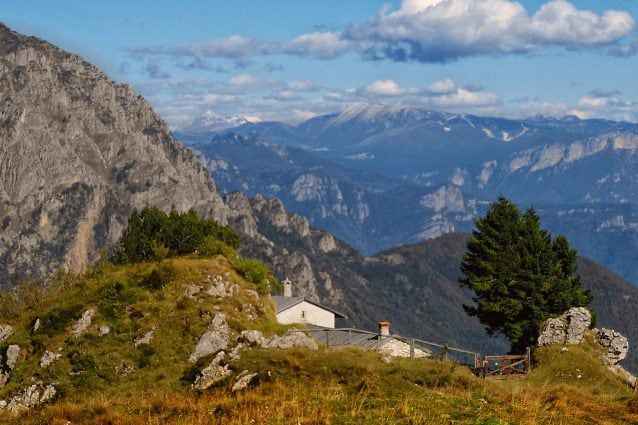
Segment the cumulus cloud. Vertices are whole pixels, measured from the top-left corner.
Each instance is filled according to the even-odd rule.
[[[287,83],[286,86],[288,90],[297,91],[316,91],[319,87],[314,82],[307,80],[295,80]]]
[[[507,0],[404,0],[398,9],[383,12],[366,22],[352,24],[343,34],[344,39],[361,48],[369,58],[401,61],[444,62],[468,56],[492,54],[527,53],[549,46],[560,46],[572,49],[582,49],[610,45],[617,42],[632,32],[636,22],[627,12],[611,10],[599,15],[590,11],[580,10],[566,0],[552,0],[544,5],[531,17],[520,2]]]
[[[348,50],[349,46],[349,41],[345,40],[339,32],[314,32],[316,33],[305,34],[298,37],[287,43],[282,48],[282,52],[290,54],[313,57],[321,59],[330,59],[339,56]]]
[[[464,107],[492,106],[502,102],[499,96],[493,93],[485,91],[471,91],[464,88],[458,88],[455,91],[432,98],[431,103],[438,107],[446,108],[463,106]]]
[[[456,85],[453,80],[449,79],[440,80],[433,83],[429,85],[426,89],[426,93],[435,95],[444,94],[448,94],[454,92],[456,89]]]
[[[365,91],[367,94],[383,96],[398,96],[406,93],[406,90],[393,80],[377,80],[365,87]]]

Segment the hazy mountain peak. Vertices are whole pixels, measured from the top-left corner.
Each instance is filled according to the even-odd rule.
[[[218,113],[208,110],[201,115],[189,123],[178,129],[179,132],[188,133],[196,133],[215,132],[239,126],[243,124],[261,122],[260,117],[250,116],[232,116]]]

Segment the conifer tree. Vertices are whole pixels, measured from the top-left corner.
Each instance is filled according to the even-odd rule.
[[[581,279],[576,274],[576,251],[570,247],[566,238],[559,236],[553,239],[549,233],[540,227],[540,219],[532,207],[522,214],[514,203],[501,196],[496,202],[492,203],[486,215],[476,220],[476,229],[467,244],[467,251],[462,260],[461,269],[463,276],[459,281],[461,285],[471,288],[474,292],[474,306],[463,306],[469,316],[476,316],[485,326],[488,334],[503,333],[511,342],[511,352],[522,352],[527,346],[534,346],[544,320],[557,315],[574,306],[587,306],[592,300],[591,292],[580,289]]]

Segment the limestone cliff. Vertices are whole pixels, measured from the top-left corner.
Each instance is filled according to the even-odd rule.
[[[42,40],[18,34],[0,23],[0,264],[0,280],[3,284],[30,276],[43,276],[60,266],[77,271],[94,259],[98,248],[113,243],[121,234],[132,209],[152,205],[168,209],[173,203],[180,211],[194,206],[201,214],[221,220],[225,220],[223,203],[207,173],[190,152],[174,141],[167,128],[143,98],[136,95],[130,86],[117,84],[109,79],[99,70],[77,56],[63,51]]]

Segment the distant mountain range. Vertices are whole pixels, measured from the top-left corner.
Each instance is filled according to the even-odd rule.
[[[601,120],[583,120],[570,116],[558,119],[539,116],[521,120],[484,117],[423,110],[404,106],[355,103],[338,113],[315,117],[295,126],[274,122],[245,123],[228,129],[185,135],[184,131],[175,131],[175,136],[190,144],[207,166],[222,192],[241,191],[250,195],[261,194],[282,199],[288,209],[309,218],[312,225],[328,230],[367,254],[405,243],[413,243],[452,231],[471,231],[475,218],[485,211],[490,202],[502,193],[524,208],[533,204],[539,211],[544,225],[554,232],[564,233],[583,254],[601,262],[632,282],[638,283],[634,252],[638,242],[638,162],[638,124]]]

